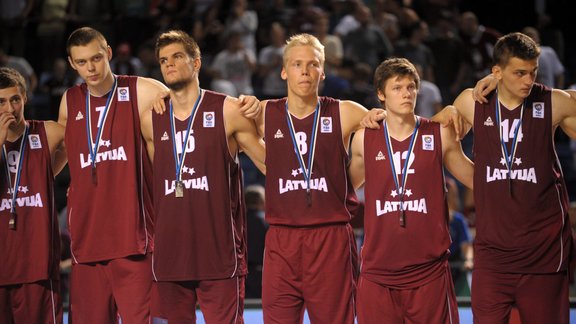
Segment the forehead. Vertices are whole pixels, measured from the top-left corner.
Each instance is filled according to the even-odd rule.
[[[320,62],[321,55],[319,51],[313,47],[308,45],[296,45],[296,46],[289,48],[286,53],[286,59],[289,61],[294,61],[298,60],[307,61],[316,61]]]
[[[538,59],[525,60],[515,57],[511,57],[508,62],[504,68],[504,69],[513,70],[511,71],[524,70],[531,71],[538,67]]]
[[[0,89],[0,99],[6,99],[19,95],[21,96],[22,94],[17,86],[12,86],[14,87],[3,88],[5,89]]]
[[[70,55],[73,60],[90,58],[91,57],[98,54],[105,54],[106,50],[98,39],[94,39],[89,43],[85,45],[72,46],[70,49]]]
[[[384,80],[387,81],[387,85],[400,85],[411,84],[415,84],[415,79],[410,75],[394,75],[389,78],[390,79]]]
[[[159,57],[165,57],[171,55],[175,53],[180,52],[186,53],[185,49],[183,44],[178,42],[179,43],[172,43],[160,48],[158,53]]]

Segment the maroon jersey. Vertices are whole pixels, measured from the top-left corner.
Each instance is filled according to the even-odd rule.
[[[92,160],[88,143],[86,101],[87,88],[85,84],[70,88],[67,92],[68,119],[65,136],[71,180],[68,202],[68,218],[71,237],[71,245],[74,261],[84,263],[119,258],[151,251],[152,223],[152,215],[151,194],[148,190],[151,167],[141,135],[137,96],[137,77],[117,76],[118,87],[113,95],[108,114],[103,123],[100,145],[95,158],[97,183],[92,180]],[[104,117],[104,109],[109,95],[101,97],[90,96],[90,113],[92,137],[96,141],[98,120]]]
[[[509,172],[503,152],[496,114],[496,94],[492,93],[487,104],[476,103],[474,119],[474,159],[475,163],[474,184],[474,192],[477,220],[477,232],[475,240],[475,268],[516,273],[551,273],[566,269],[571,248],[571,240],[568,216],[568,197],[560,166],[554,148],[551,117],[552,113],[551,90],[539,84],[535,84],[524,102],[524,112],[521,120],[521,106],[511,110],[501,107],[501,121],[502,139],[510,156],[513,152],[512,144],[516,127],[521,122],[517,137],[517,146],[511,162],[511,171]]]
[[[222,279],[247,274],[246,253],[245,211],[242,203],[242,191],[241,172],[237,157],[230,155],[224,123],[223,105],[226,95],[204,90],[192,124],[182,169],[183,197],[176,197],[176,166],[174,157],[173,138],[170,122],[170,114],[153,114],[154,146],[154,202],[156,218],[155,251],[153,256],[154,272],[155,278],[159,281],[176,281]],[[178,156],[181,160],[183,143],[189,118],[182,121],[175,118],[175,139]]]
[[[2,252],[0,256],[0,285],[9,285],[34,282],[47,279],[57,279],[59,275],[60,243],[58,222],[54,204],[53,189],[53,176],[50,153],[43,121],[28,121],[30,126],[28,135],[13,142],[5,142],[7,157],[0,160],[1,175],[0,190],[0,248]],[[16,205],[17,225],[15,230],[9,229],[8,223],[11,215],[12,197],[11,189],[14,183],[19,155],[20,145],[22,140],[26,141],[20,181],[17,191]],[[11,183],[9,182],[6,171],[7,165],[10,172]]]
[[[364,218],[365,236],[361,254],[362,263],[361,267],[362,275],[368,279],[390,288],[400,289],[417,287],[437,278],[445,272],[445,265],[442,261],[447,257],[450,240],[443,168],[442,149],[440,125],[420,117],[420,124],[414,141],[412,153],[408,155],[411,137],[399,142],[391,137],[392,157],[388,153],[383,126],[378,129],[366,129],[364,139],[364,160],[366,173],[365,188],[365,207]],[[405,227],[400,226],[401,205],[401,196],[393,180],[396,176],[400,187],[402,175],[406,163],[408,163],[404,197],[402,205],[405,213]],[[390,162],[395,162],[396,175],[394,176]]]
[[[308,184],[298,161],[289,127],[287,123],[286,98],[267,102],[265,117],[266,165],[266,219],[271,225],[305,226],[349,222],[353,215],[358,204],[355,193],[346,172],[349,159],[346,149],[343,144],[338,100],[326,97],[320,97],[320,114],[310,184],[310,204],[308,204],[307,191]],[[314,113],[300,120],[292,116],[295,133],[295,139],[307,168],[314,122]]]

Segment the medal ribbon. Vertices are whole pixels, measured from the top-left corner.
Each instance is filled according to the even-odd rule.
[[[392,147],[392,143],[387,127],[387,122],[384,123],[384,135],[386,142],[387,150],[389,158],[390,165],[392,172],[395,186],[397,191],[400,196],[400,201],[401,223],[403,222],[404,216],[404,210],[403,204],[405,192],[405,188],[408,176],[408,167],[411,155],[412,155],[414,147],[414,143],[417,136],[420,123],[419,119],[416,115],[416,121],[415,125],[410,141],[408,152],[405,161],[404,167],[402,173],[400,174],[401,178],[401,182],[399,183],[398,177],[395,166],[394,159],[394,152]]]
[[[186,149],[189,139],[189,137],[193,122],[195,118],[198,106],[202,96],[202,89],[199,88],[198,92],[198,96],[195,103],[190,117],[189,118],[185,137],[182,141],[182,151],[181,158],[178,158],[177,150],[176,145],[176,133],[174,116],[173,109],[172,100],[170,100],[170,123],[172,135],[173,150],[176,172],[176,181],[181,181],[182,169],[184,162],[186,154]]]
[[[293,124],[292,117],[288,109],[288,103],[286,100],[285,106],[287,118],[287,122],[291,137],[295,153],[307,184],[307,191],[308,199],[310,199],[310,180],[313,167],[316,144],[317,132],[319,121],[320,101],[316,104],[314,115],[314,122],[312,132],[312,137],[310,141],[309,152],[308,157],[308,161],[307,166],[304,162],[303,154],[299,151],[297,142],[295,136],[296,132]]]
[[[511,172],[514,158],[516,153],[518,140],[518,135],[522,125],[525,101],[522,103],[520,115],[520,120],[515,129],[514,133],[514,137],[512,141],[512,145],[511,150],[512,154],[509,156],[502,132],[501,123],[501,109],[498,97],[497,96],[496,105],[496,120],[499,132],[501,147],[501,151],[506,163],[507,168],[509,173]]]
[[[19,155],[17,163],[16,175],[14,180],[14,184],[12,187],[12,181],[8,163],[7,156],[7,150],[4,144],[2,148],[3,150],[2,152],[6,167],[5,169],[9,185],[12,190],[12,196],[11,213],[13,214],[15,213],[16,201],[20,180],[21,176],[22,166],[24,158],[26,146],[26,138],[29,131],[29,125],[26,123],[19,150]]]
[[[114,75],[114,81],[111,92],[109,92],[104,110],[104,114],[102,118],[98,121],[96,141],[93,141],[92,132],[91,120],[90,97],[90,92],[87,87],[86,104],[86,126],[88,143],[89,151],[91,159],[92,169],[96,169],[96,156],[98,152],[100,144],[100,140],[102,135],[102,130],[105,125],[111,104],[115,95],[117,87],[117,79]]]

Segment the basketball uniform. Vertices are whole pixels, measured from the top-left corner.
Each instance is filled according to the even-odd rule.
[[[340,101],[323,96],[319,100],[319,112],[315,146],[310,145],[314,123],[314,113],[301,119],[293,117],[294,138],[308,168],[309,155],[313,153],[310,184],[306,180],[296,154],[287,120],[286,98],[267,102],[265,118],[266,163],[267,170],[266,183],[266,220],[271,225],[266,238],[263,274],[263,302],[264,320],[268,323],[291,323],[301,321],[304,307],[306,307],[311,321],[317,323],[354,323],[354,295],[357,272],[357,258],[355,240],[349,222],[356,212],[358,202],[346,172],[349,161],[348,153],[343,143],[340,116]],[[306,189],[310,186],[309,197]]]
[[[151,167],[141,134],[137,96],[137,77],[119,75],[117,79],[117,89],[101,97],[90,96],[88,103],[86,99],[88,91],[85,83],[68,89],[66,96],[68,117],[65,136],[71,179],[68,200],[68,220],[71,238],[71,246],[73,261],[71,288],[71,306],[73,320],[80,321],[93,318],[105,312],[105,318],[114,317],[116,313],[113,307],[117,306],[123,321],[148,321],[149,295],[152,279],[150,253],[152,249],[152,206],[150,189]],[[95,171],[93,175],[87,128],[91,130],[92,143],[96,141],[99,121],[102,125],[101,136],[95,158]],[[112,295],[116,303],[110,306],[108,299]],[[110,96],[110,107],[107,113],[105,107]],[[86,126],[89,119],[91,127]]]
[[[539,288],[522,291],[522,281],[556,277],[560,287],[566,275],[572,243],[568,215],[568,197],[560,165],[555,152],[552,128],[552,113],[551,90],[539,84],[534,84],[530,94],[521,105],[511,111],[502,105],[500,123],[498,123],[496,91],[489,96],[489,102],[485,104],[476,103],[474,118],[474,195],[476,207],[475,269],[473,276],[472,297],[474,316],[483,323],[483,317],[492,311],[483,306],[484,296],[493,304],[507,304],[503,312],[509,312],[508,304],[517,303],[522,317],[538,318],[537,309],[548,308],[544,316],[553,316],[546,319],[553,323],[558,316],[568,318],[568,293],[554,297],[539,293]],[[507,284],[493,282],[486,278],[504,279],[505,273],[517,275]],[[492,293],[504,295],[503,288],[507,286],[513,287],[506,297],[495,297]],[[485,322],[500,321],[497,317],[488,317]],[[505,156],[509,157],[511,166],[509,172]],[[519,303],[526,296],[531,296],[526,303]],[[545,304],[553,307],[534,307]],[[516,150],[512,145],[516,137]],[[481,287],[480,282],[486,282]],[[501,290],[496,292],[489,289]]]
[[[361,271],[358,292],[358,311],[360,323],[379,323],[385,316],[393,316],[384,322],[416,322],[453,323],[458,321],[457,305],[447,260],[451,241],[449,233],[440,125],[418,116],[420,122],[415,134],[411,151],[412,136],[400,141],[390,137],[392,152],[388,151],[383,124],[379,129],[366,129],[364,135],[365,195],[364,230],[364,242],[361,252]],[[385,291],[382,296],[389,296],[390,300],[371,294],[363,287],[374,286],[373,292]],[[404,209],[404,226],[399,222]],[[402,188],[402,174],[405,174],[405,183]],[[369,311],[373,305],[379,305],[374,311]],[[396,188],[394,176],[399,184]],[[391,163],[395,165],[393,174]],[[419,312],[410,312],[416,308]]]
[[[5,142],[7,156],[0,160],[1,177],[0,190],[0,248],[2,252],[0,256],[0,323],[20,322],[25,323],[62,323],[62,308],[59,291],[60,236],[53,194],[53,176],[50,151],[43,122],[28,120],[29,130],[25,138],[21,137],[15,142]],[[26,141],[21,169],[21,178],[17,189],[16,208],[16,229],[9,229],[12,201],[12,190],[20,154],[21,141]],[[7,178],[7,166],[11,177]]]
[[[229,149],[224,121],[224,108],[225,95],[204,90],[194,117],[188,117],[185,121],[174,118],[175,134],[171,128],[170,114],[153,114],[154,144],[154,199],[156,220],[155,229],[154,277],[158,282],[155,287],[158,298],[153,297],[153,316],[166,319],[171,323],[193,318],[197,299],[206,319],[213,318],[215,322],[241,322],[242,318],[244,277],[247,273],[246,220],[242,189],[241,171],[237,155],[232,156]],[[182,146],[186,144],[184,161],[182,167],[183,197],[176,197],[176,165],[174,149],[181,160]],[[194,118],[186,145],[187,126],[190,118]],[[188,311],[180,310],[176,304],[189,304]]]

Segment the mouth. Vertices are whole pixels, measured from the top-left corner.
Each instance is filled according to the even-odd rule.
[[[97,81],[99,77],[98,75],[90,75],[92,76],[88,76],[87,79],[91,81]]]

